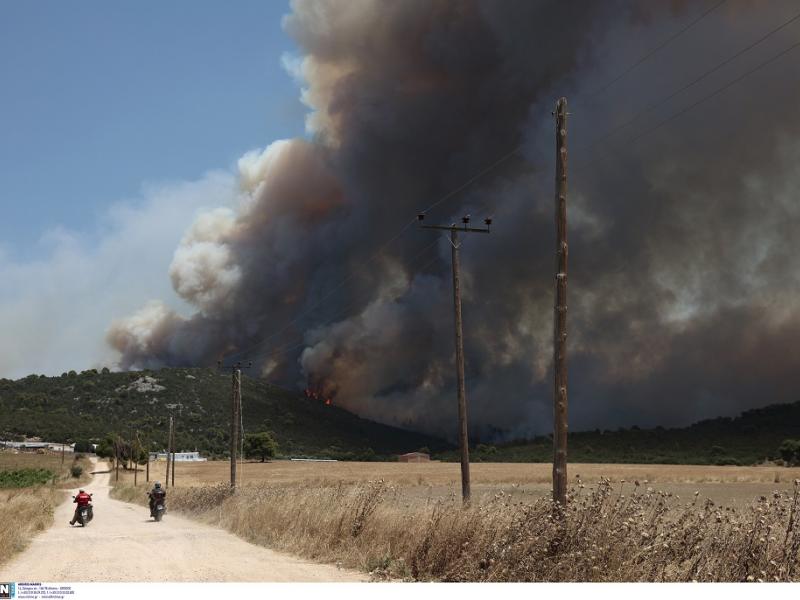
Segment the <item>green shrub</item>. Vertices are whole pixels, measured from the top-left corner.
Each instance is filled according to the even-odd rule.
[[[78,478],[82,475],[83,471],[83,467],[77,464],[75,464],[70,468],[70,472],[73,478]]]
[[[55,476],[53,472],[47,469],[29,469],[9,470],[0,471],[0,488],[20,488],[29,487],[46,483]]]
[[[778,450],[781,457],[787,466],[791,466],[800,464],[800,440],[786,439],[781,444]]]
[[[80,440],[75,442],[74,451],[76,453],[93,453],[94,449],[91,443],[87,440]]]

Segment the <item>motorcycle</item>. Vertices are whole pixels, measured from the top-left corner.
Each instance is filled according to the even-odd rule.
[[[93,508],[91,504],[79,507],[77,521],[84,528],[93,518]],[[93,494],[89,494],[90,498]],[[76,498],[73,496],[73,500]]]
[[[151,511],[151,518],[152,516],[156,522],[160,522],[166,510],[165,503],[165,499],[162,497],[157,497],[154,502]]]

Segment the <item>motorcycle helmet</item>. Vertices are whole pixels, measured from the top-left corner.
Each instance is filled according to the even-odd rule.
[[[161,483],[159,482],[155,482],[154,486],[156,489],[160,489],[161,487]]]
[[[85,490],[83,489],[79,489],[79,493],[85,493]]]

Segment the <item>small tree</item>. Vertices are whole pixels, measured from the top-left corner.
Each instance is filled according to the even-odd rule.
[[[112,437],[108,436],[100,441],[97,447],[96,451],[96,455],[101,458],[110,458],[115,456],[115,452],[114,441]]]
[[[800,440],[785,439],[781,444],[778,450],[781,457],[785,462],[789,466],[800,464]]]
[[[268,432],[258,432],[260,433],[246,434],[244,442],[244,450],[246,458],[260,457],[263,463],[266,459],[274,457],[277,451],[277,444]]]
[[[79,440],[75,442],[74,451],[76,453],[93,453],[94,449],[91,443],[87,440]]]

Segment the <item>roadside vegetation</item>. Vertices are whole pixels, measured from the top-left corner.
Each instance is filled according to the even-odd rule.
[[[0,451],[0,541],[0,565],[26,547],[32,537],[52,524],[55,507],[67,498],[67,490],[83,484],[89,479],[90,462],[81,455],[66,455],[63,465],[59,454],[31,454]]]
[[[246,485],[233,494],[225,484],[169,489],[167,509],[225,528],[251,542],[320,561],[363,570],[378,578],[424,581],[800,581],[799,479],[792,487],[759,498],[744,508],[722,507],[696,494],[683,498],[636,481],[616,482],[604,478],[590,486],[575,480],[565,513],[557,514],[548,496],[522,500],[502,492],[464,509],[457,495],[411,503],[401,488],[381,480],[350,484],[295,483]],[[145,505],[143,489],[120,484],[111,496]]]

